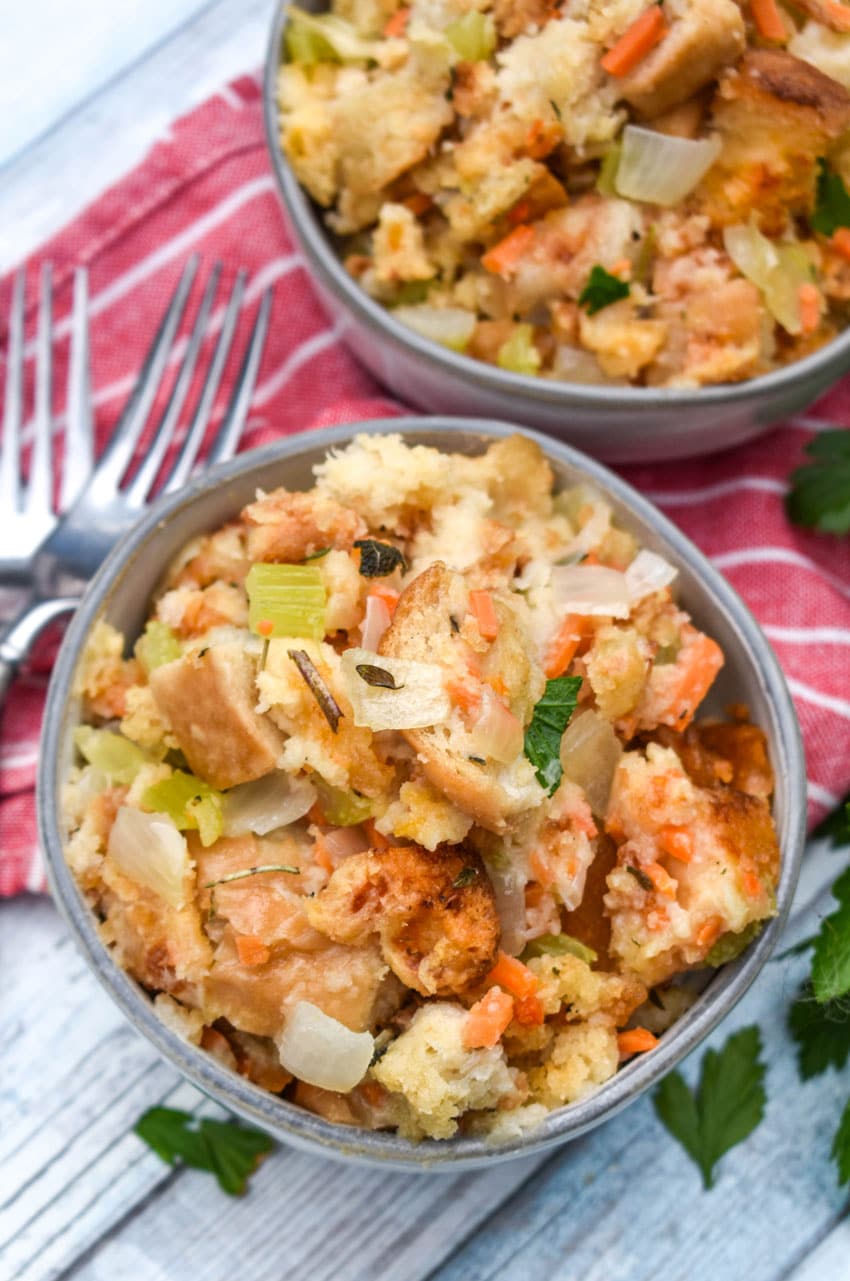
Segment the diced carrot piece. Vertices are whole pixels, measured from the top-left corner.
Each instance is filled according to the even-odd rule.
[[[510,692],[505,682],[500,675],[497,674],[486,679],[486,682],[494,692],[502,699],[507,700]]]
[[[524,224],[517,226],[505,237],[482,256],[481,262],[483,267],[491,273],[503,276],[510,274],[527,252],[535,238],[535,232],[533,227]]]
[[[787,39],[787,32],[775,0],[751,0],[751,8],[753,19],[760,35],[765,39],[784,43]]]
[[[622,77],[636,67],[651,50],[667,33],[668,29],[660,5],[654,4],[638,17],[601,60],[601,66],[608,74],[617,77]]]
[[[322,835],[320,833],[316,839],[313,852],[315,861],[320,867],[330,875],[334,872],[334,865]]]
[[[251,967],[265,964],[271,955],[268,947],[259,937],[251,935],[237,935],[235,940],[238,957],[241,964]]]
[[[472,590],[469,594],[470,607],[477,624],[481,637],[486,640],[495,640],[499,631],[499,621],[492,596],[488,591],[480,590]]]
[[[535,850],[531,854],[529,860],[530,867],[535,880],[545,889],[550,888],[554,880],[554,876],[551,868],[547,860],[541,851]]]
[[[400,594],[397,590],[378,582],[373,582],[369,590],[369,595],[376,597],[382,601],[387,608],[391,618],[394,614],[395,610],[397,606]]]
[[[668,724],[679,733],[691,722],[698,707],[714,680],[724,661],[722,651],[715,641],[687,624],[682,628],[683,640],[690,641],[687,667],[682,673],[681,678],[673,695],[670,712],[675,718]]]
[[[526,199],[522,199],[508,211],[507,217],[509,222],[515,226],[515,225],[527,222],[531,214],[531,203]]]
[[[257,631],[259,635],[267,638],[272,636],[274,629],[274,623],[270,620],[263,619],[257,622]]]
[[[821,309],[821,294],[814,284],[807,282],[799,287],[798,295],[800,312],[800,318],[803,334],[809,334],[814,333],[820,323]]]
[[[462,1039],[465,1048],[490,1048],[497,1044],[513,1017],[514,1005],[514,998],[497,986],[493,986],[469,1011],[467,1021],[464,1027]]]
[[[532,994],[515,1000],[514,1019],[522,1026],[528,1027],[541,1026],[544,1021],[544,1008],[538,996]]]
[[[749,871],[744,873],[742,880],[744,890],[748,897],[755,899],[761,896],[763,889],[762,883],[760,879],[755,873]]]
[[[642,1027],[628,1029],[618,1034],[618,1047],[621,1055],[628,1056],[638,1053],[643,1053],[653,1049],[658,1045],[658,1038],[647,1029]]]
[[[699,947],[703,948],[707,951],[717,939],[722,931],[722,922],[719,917],[715,916],[708,919],[698,931],[696,935],[696,941]]]
[[[564,674],[575,656],[583,637],[584,621],[579,615],[568,615],[563,621],[548,648],[544,660],[544,673],[548,679],[554,679]]]
[[[390,848],[391,843],[386,836],[377,829],[375,824],[375,820],[371,818],[364,821],[362,825],[373,849],[383,850]]]
[[[846,227],[840,227],[834,233],[831,239],[831,244],[835,251],[848,260],[850,260],[850,228]]]
[[[659,844],[664,851],[681,862],[688,863],[692,861],[694,851],[692,834],[684,827],[669,826],[662,829],[659,834]]]
[[[428,212],[433,207],[434,203],[431,197],[426,192],[417,192],[405,198],[402,202],[417,218]]]
[[[383,31],[383,35],[387,38],[393,38],[403,36],[410,18],[411,12],[410,8],[398,8],[385,25]]]
[[[463,711],[472,712],[477,711],[480,705],[481,698],[480,691],[476,686],[460,679],[449,679],[445,687],[451,701]]]
[[[621,279],[627,280],[631,278],[632,268],[632,264],[629,258],[624,257],[616,262],[611,269],[611,274]]]
[[[642,870],[649,877],[658,893],[670,898],[676,898],[676,882],[662,866],[655,861],[642,865]]]
[[[536,994],[540,983],[537,977],[521,960],[500,951],[495,965],[487,977],[486,983],[500,986],[519,999]]]
[[[318,825],[325,825],[327,820],[321,807],[320,803],[317,799],[311,807],[307,816],[311,823]]]

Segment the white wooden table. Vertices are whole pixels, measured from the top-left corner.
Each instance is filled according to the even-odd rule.
[[[187,1108],[216,1109],[176,1076],[127,1025],[91,977],[48,899],[25,897],[0,904],[0,1277],[27,1281],[354,1281],[656,1281],[843,1281],[850,1276],[850,1224],[827,1150],[849,1082],[833,1073],[801,1087],[785,1025],[786,1010],[806,965],[801,957],[774,962],[710,1042],[718,1045],[737,1025],[760,1022],[769,1065],[767,1118],[751,1139],[725,1159],[715,1191],[703,1194],[696,1169],[658,1123],[648,1098],[559,1153],[461,1176],[416,1176],[351,1169],[281,1148],[263,1165],[243,1200],[229,1200],[203,1173],[169,1170],[132,1135],[132,1126],[144,1109],[159,1102]],[[18,262],[141,156],[172,119],[235,75],[260,65],[271,0],[121,0],[31,0],[27,20],[5,17],[0,79],[0,158],[15,153],[0,170],[0,270]],[[36,21],[80,71],[56,88],[49,112],[8,125],[8,73]],[[789,942],[808,934],[827,905],[825,891],[840,865],[840,855],[816,846],[810,850],[788,935]]]

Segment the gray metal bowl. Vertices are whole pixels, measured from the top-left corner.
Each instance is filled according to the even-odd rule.
[[[753,438],[808,406],[850,368],[850,330],[795,364],[743,383],[684,390],[602,387],[563,383],[514,374],[451,351],[416,334],[365,293],[344,268],[317,209],[292,173],[279,146],[280,120],[276,89],[287,10],[285,4],[274,17],[268,46],[264,86],[266,133],[273,168],[288,218],[307,261],[318,296],[351,352],[401,401],[429,413],[457,414],[517,421],[555,435],[607,461],[629,462],[676,459],[715,452]],[[299,0],[300,6],[316,13],[328,8],[326,0]]]
[[[117,966],[98,935],[97,922],[64,860],[60,792],[73,758],[72,736],[81,711],[71,691],[75,671],[91,627],[101,616],[132,638],[143,628],[149,598],[174,554],[188,540],[221,524],[252,499],[257,487],[309,488],[312,466],[332,447],[345,445],[357,431],[403,433],[408,441],[475,455],[516,428],[494,422],[412,418],[359,424],[302,434],[242,456],[199,478],[180,494],[159,500],[114,550],[90,586],[68,630],[51,679],[41,747],[37,797],[40,833],[53,895],[93,971],[134,1026],[184,1075],[229,1109],[289,1143],[337,1157],[408,1169],[462,1169],[553,1147],[591,1128],[640,1095],[701,1041],[740,999],[769,957],[782,930],[797,878],[804,841],[805,770],[796,717],[778,662],[755,621],[734,591],[678,529],[624,482],[568,446],[531,433],[549,458],[559,487],[589,479],[611,500],[618,517],[643,543],[678,565],[680,597],[698,625],[705,627],[724,649],[727,660],[712,699],[717,712],[730,701],[745,701],[766,733],[777,782],[774,809],[783,857],[776,916],[741,958],[717,972],[689,1012],[663,1037],[658,1049],[631,1062],[590,1098],[550,1114],[538,1132],[499,1147],[477,1138],[415,1144],[394,1135],[355,1130],[328,1122],[249,1083],[162,1025],[143,989]]]

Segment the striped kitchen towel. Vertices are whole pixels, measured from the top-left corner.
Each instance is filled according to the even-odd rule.
[[[244,266],[251,274],[245,312],[269,283],[277,285],[269,338],[244,441],[246,449],[307,428],[399,413],[400,409],[352,359],[313,294],[307,270],[283,220],[265,148],[260,87],[255,79],[245,76],[176,124],[140,165],[39,251],[28,263],[28,324],[33,328],[37,273],[42,259],[52,261],[59,332],[67,340],[73,268],[82,262],[90,272],[93,379],[99,441],[108,437],[138,369],[142,353],[189,253],[199,251],[207,262],[221,258],[230,274]],[[627,479],[667,512],[708,555],[748,602],[777,650],[797,705],[807,751],[810,816],[814,820],[837,803],[850,781],[850,542],[804,532],[789,525],[781,504],[787,475],[814,432],[848,421],[850,379],[827,395],[813,411],[754,443],[702,460],[622,468]],[[40,718],[55,638],[39,651],[11,694],[5,711],[0,756],[0,896],[45,887],[37,848],[33,796]],[[12,278],[0,282],[0,315],[7,315]],[[57,351],[57,386],[64,385],[65,340]],[[55,405],[61,440],[63,405]],[[29,345],[27,375],[31,381],[33,346]]]

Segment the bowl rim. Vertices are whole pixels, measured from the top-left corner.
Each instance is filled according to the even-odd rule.
[[[795,889],[805,841],[806,775],[798,722],[787,684],[771,647],[742,599],[688,538],[637,491],[598,462],[562,442],[512,424],[479,419],[415,416],[362,422],[299,433],[208,470],[177,494],[158,499],[114,548],[90,584],[66,632],[49,685],[39,759],[37,786],[38,827],[51,893],[93,972],[130,1021],[180,1073],[232,1112],[256,1124],[288,1144],[343,1159],[408,1170],[466,1169],[549,1149],[575,1137],[619,1111],[667,1073],[725,1017],[752,984],[780,937]],[[699,575],[714,606],[721,611],[753,668],[776,725],[771,745],[777,779],[786,793],[780,842],[782,856],[776,915],[740,958],[720,969],[699,999],[652,1054],[635,1059],[587,1098],[550,1113],[538,1129],[499,1145],[482,1138],[467,1137],[411,1143],[395,1134],[336,1125],[266,1091],[231,1072],[162,1023],[140,985],[118,966],[99,936],[96,920],[64,858],[61,817],[62,747],[72,713],[72,679],[84,642],[115,588],[149,538],[174,515],[218,487],[266,465],[278,465],[302,453],[343,446],[357,433],[441,436],[447,449],[458,432],[479,436],[485,443],[518,432],[537,442],[550,459],[576,468],[627,512],[650,525],[674,560]]]
[[[823,387],[841,376],[833,367],[850,356],[850,327],[800,360],[745,381],[697,388],[614,387],[562,382],[513,373],[441,346],[394,319],[392,312],[373,299],[346,272],[314,212],[311,201],[295,177],[280,147],[280,112],[276,95],[282,40],[291,0],[280,0],[272,21],[263,76],[263,107],[266,142],[278,188],[290,220],[310,264],[324,286],[377,337],[399,351],[411,351],[429,365],[433,374],[446,373],[478,383],[481,388],[516,401],[526,397],[557,407],[636,410],[650,408],[654,402],[664,409],[726,406],[762,408],[766,397],[776,398],[800,381]]]

